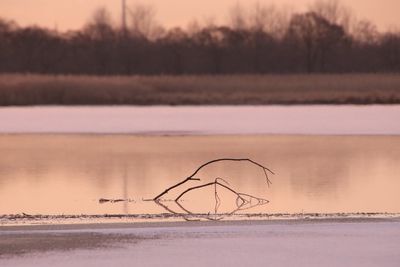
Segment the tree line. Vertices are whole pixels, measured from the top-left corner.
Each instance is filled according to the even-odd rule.
[[[186,29],[180,28],[164,29],[155,22],[153,8],[146,6],[137,6],[130,8],[130,22],[126,28],[115,26],[107,10],[103,8],[98,9],[87,24],[79,31],[61,32],[35,26],[20,27],[14,22],[0,19],[0,73],[80,74],[99,75],[127,75],[136,74],[149,75],[166,74],[181,75],[185,74],[308,73],[390,72],[400,72],[400,31],[379,32],[374,24],[365,20],[355,20],[349,11],[336,0],[319,0],[309,7],[308,11],[292,13],[274,6],[257,3],[247,10],[238,4],[229,11],[229,22],[225,25],[217,25],[211,21],[202,24],[193,23]]]

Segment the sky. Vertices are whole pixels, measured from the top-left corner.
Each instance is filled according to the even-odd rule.
[[[119,23],[119,18],[121,14],[121,0],[0,0],[0,17],[16,21],[20,26],[35,25],[43,26],[62,31],[78,29],[84,25],[98,7],[105,6],[111,13],[115,23]],[[157,21],[168,28],[176,26],[186,27],[194,18],[200,22],[212,19],[217,23],[223,23],[227,21],[230,8],[239,2],[243,6],[255,5],[256,0],[153,0],[147,0],[143,1],[131,0],[126,0],[128,5],[143,4],[150,4],[155,8]],[[341,3],[351,8],[357,18],[370,20],[374,22],[380,30],[386,30],[392,28],[400,28],[400,0],[342,0]],[[314,0],[260,0],[257,2],[269,4],[273,3],[278,6],[290,6],[299,11],[305,10]]]

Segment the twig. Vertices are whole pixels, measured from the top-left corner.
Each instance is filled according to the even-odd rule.
[[[215,201],[214,212],[216,215],[220,206],[220,200],[217,189],[217,184],[214,184],[214,195]]]
[[[218,185],[225,188],[233,193],[240,199],[244,202],[246,201],[239,195],[241,194],[237,192],[231,188],[219,182],[219,180],[225,181],[221,178],[216,178],[214,182],[212,182],[197,186],[189,188],[182,192],[175,200],[177,203],[181,197],[187,193],[193,190],[209,186],[213,185],[217,186]]]
[[[201,188],[213,185],[217,182],[211,182],[206,184],[205,184],[189,188],[181,193],[175,200],[176,202],[179,201],[180,198],[185,194],[190,191]]]
[[[200,170],[208,165],[218,162],[223,161],[235,161],[237,162],[242,161],[246,161],[263,169],[266,177],[267,179],[268,184],[272,184],[269,180],[268,176],[268,172],[272,174],[274,174],[274,172],[268,168],[259,163],[247,158],[239,158],[241,159],[235,158],[219,158],[221,159],[216,159],[203,164],[191,175],[188,177],[194,177]]]
[[[274,174],[274,172],[268,168],[264,166],[259,163],[247,158],[242,159],[232,158],[219,158],[221,159],[216,159],[205,163],[196,169],[194,173],[186,178],[182,181],[168,188],[153,198],[153,200],[157,200],[159,199],[166,194],[171,190],[182,185],[187,182],[195,180],[196,181],[200,181],[200,178],[195,178],[196,174],[202,169],[207,166],[214,163],[224,161],[233,161],[237,162],[242,161],[246,161],[250,163],[263,169],[264,174],[266,178],[267,184],[268,186],[273,183],[269,180],[268,173]]]
[[[186,214],[182,213],[179,213],[171,209],[166,205],[163,204],[159,201],[154,201],[155,203],[166,210],[171,213],[179,216],[183,218],[184,220],[189,221],[199,221],[199,219],[192,219],[188,218],[188,215],[192,215],[193,217],[193,213],[187,210],[182,206],[179,203],[175,202],[182,210],[186,212]]]
[[[153,199],[155,201],[159,199],[164,195],[166,194],[171,190],[187,182],[192,180],[199,181],[201,180],[198,178],[187,177],[186,179],[168,188],[158,195]]]

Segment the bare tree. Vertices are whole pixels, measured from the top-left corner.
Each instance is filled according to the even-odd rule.
[[[274,16],[272,15],[275,11],[275,6],[271,5],[267,6],[260,4],[260,2],[256,2],[249,14],[250,16],[249,21],[250,19],[250,27],[255,31],[266,31],[272,28],[272,24],[274,23],[273,19],[270,19]]]
[[[194,19],[187,24],[186,31],[189,37],[192,37],[200,32],[202,28],[199,22],[195,19]]]
[[[249,26],[252,31],[265,32],[278,39],[282,38],[287,29],[289,23],[290,13],[287,8],[279,8],[272,4],[268,5],[262,4],[260,2],[256,2],[250,9],[248,13],[248,22]]]
[[[84,32],[90,36],[90,38],[98,40],[103,39],[107,39],[113,35],[114,34],[114,30],[112,26],[112,21],[111,16],[108,10],[104,7],[100,7],[93,13],[92,17],[89,22],[84,28]]]
[[[206,55],[209,60],[209,72],[213,74],[220,74],[222,71],[222,65],[225,49],[229,43],[227,38],[229,33],[229,28],[225,27],[221,27],[211,26],[204,29],[194,36],[194,41],[198,46],[202,48],[206,51]]]
[[[313,12],[309,12],[304,14],[297,14],[292,17],[288,33],[288,37],[296,44],[300,44],[305,56],[306,68],[307,72],[324,71],[325,66],[328,54],[338,43],[344,40],[345,36],[343,28],[326,20],[325,18]]]
[[[324,18],[332,24],[334,24],[342,26],[344,30],[345,30],[347,34],[350,30],[353,18],[352,11],[348,7],[343,5],[339,0],[317,0],[309,6],[309,11],[315,13]]]
[[[202,21],[203,29],[206,28],[213,28],[217,27],[217,21],[215,16],[211,15],[207,15],[202,18]]]
[[[90,49],[87,53],[93,59],[92,62],[93,66],[92,67],[96,73],[105,74],[109,74],[111,69],[112,69],[111,65],[113,57],[114,48],[116,33],[112,25],[111,15],[105,7],[101,7],[94,12],[92,17],[89,22],[85,27],[83,31],[83,36],[89,39],[92,43]]]
[[[385,68],[389,71],[396,71],[396,72],[400,71],[400,32],[389,32],[385,34],[384,34],[381,43],[382,58],[383,58]]]
[[[153,6],[149,5],[138,4],[128,9],[129,11],[131,23],[131,33],[135,36],[143,37],[149,39],[155,39],[162,31],[161,27],[157,24],[155,18],[156,12]]]
[[[243,30],[247,29],[248,25],[246,13],[245,9],[242,6],[238,1],[233,7],[231,7],[229,14],[229,25],[235,30]]]
[[[16,31],[17,27],[15,23],[8,21],[4,20],[0,18],[0,71],[3,71],[9,63],[9,61],[12,61],[11,57],[12,51],[12,46],[10,38],[12,32]]]
[[[189,38],[186,32],[179,28],[174,28],[167,33],[162,40],[168,52],[166,56],[168,56],[168,60],[166,61],[170,63],[170,72],[176,74],[180,74],[184,73],[184,52],[188,45]]]
[[[53,31],[39,27],[18,27],[16,24],[0,18],[0,72],[25,72],[55,74],[95,74],[99,75],[122,74],[198,74],[213,73],[218,74],[319,72],[326,71],[339,73],[348,72],[374,72],[399,71],[400,31],[379,32],[374,24],[365,20],[355,20],[349,9],[336,0],[316,0],[305,13],[292,14],[291,10],[268,4],[260,0],[253,5],[233,6],[228,16],[230,26],[216,25],[213,17],[193,23],[185,29],[163,30],[156,22],[154,9],[147,5],[139,5],[124,9],[128,13],[126,18],[129,28],[125,33],[121,27],[114,24],[109,12],[104,8],[97,9],[82,29],[65,33]]]
[[[360,43],[365,44],[371,45],[377,43],[379,39],[379,33],[375,24],[367,20],[359,20],[354,26],[352,30],[352,33],[353,39]]]

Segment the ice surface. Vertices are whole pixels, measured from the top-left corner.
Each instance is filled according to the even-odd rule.
[[[16,267],[31,266],[120,266],[268,266],[398,266],[400,259],[400,221],[392,221],[340,222],[307,222],[301,221],[252,224],[246,223],[236,223],[232,225],[217,224],[205,226],[195,226],[155,227],[97,230],[91,230],[106,234],[114,233],[123,234],[132,234],[147,238],[134,244],[123,244],[121,248],[114,248],[90,250],[79,249],[40,254],[28,254],[22,257],[14,257],[0,260],[0,265],[4,267],[12,266]]]
[[[165,106],[145,107],[8,107],[0,108],[0,133],[123,133],[146,134],[331,134],[335,135],[344,134],[382,134],[393,135],[400,134],[400,124],[398,120],[400,116],[400,105],[384,106],[377,105],[371,106],[325,106],[205,106],[169,107]]]

